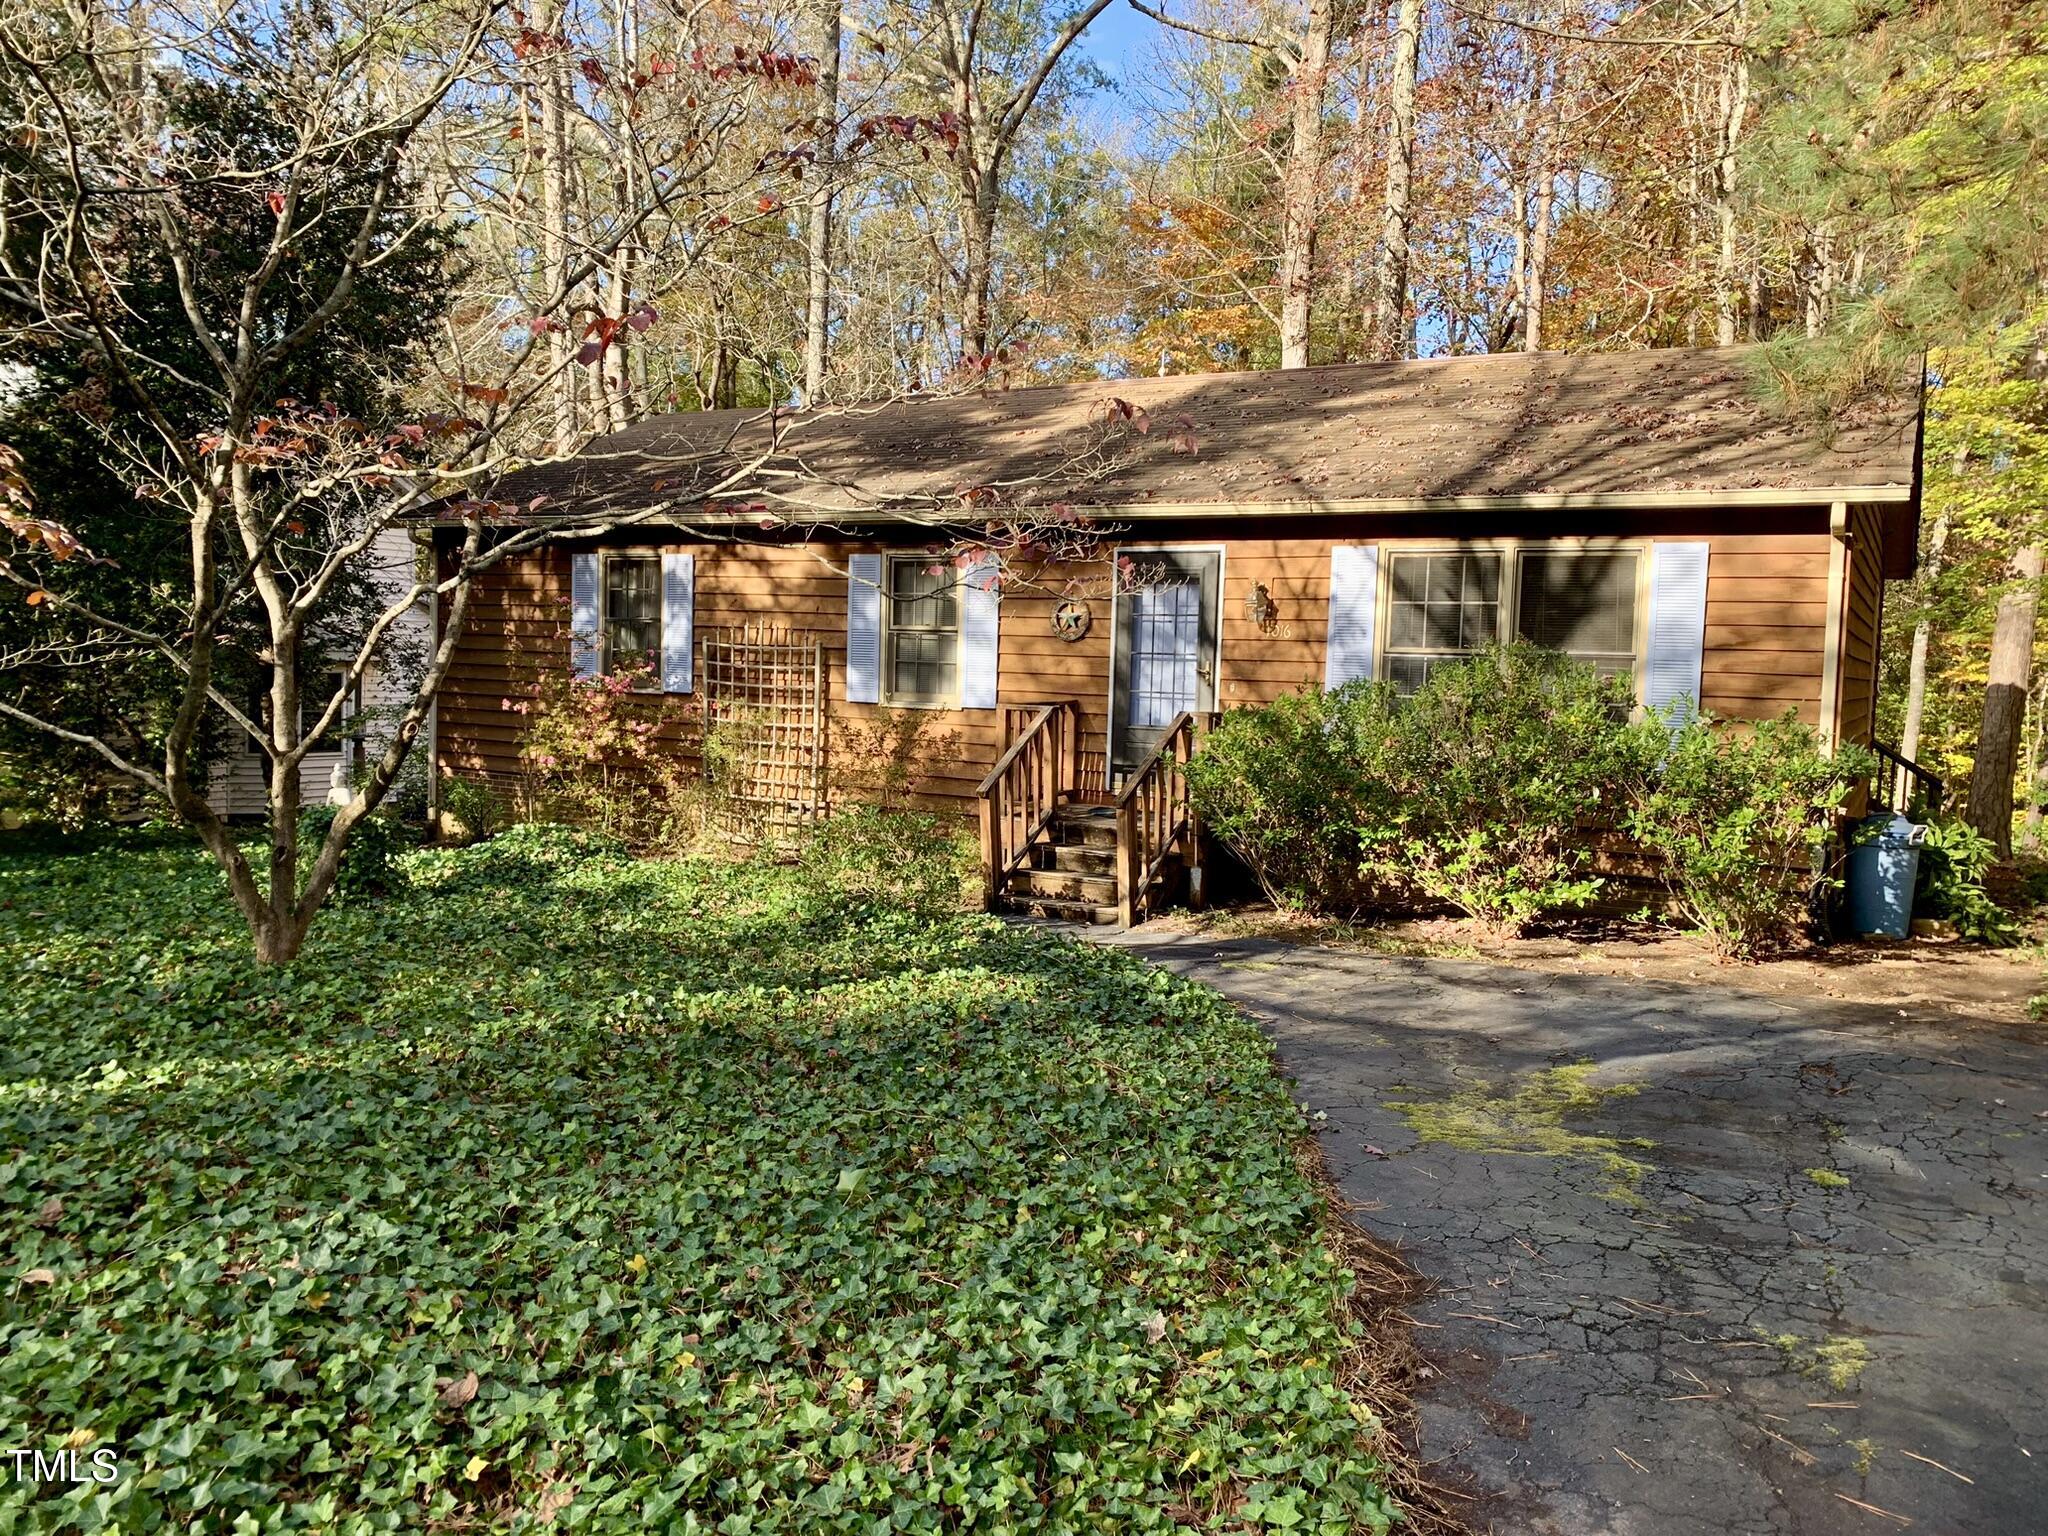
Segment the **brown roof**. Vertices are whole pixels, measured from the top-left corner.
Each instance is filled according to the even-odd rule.
[[[1129,510],[1191,506],[1785,489],[1805,494],[1845,487],[1893,487],[1915,500],[1920,393],[1916,385],[1822,424],[1784,418],[1758,403],[1753,348],[1592,354],[1511,354],[1292,370],[1092,381],[802,413],[746,410],[656,416],[593,442],[575,458],[506,475],[490,495],[522,504],[543,496],[554,513],[631,512],[667,502],[681,515],[700,514],[715,477],[779,444],[756,472],[722,498],[747,515],[853,514],[916,507],[963,512],[987,499]]]

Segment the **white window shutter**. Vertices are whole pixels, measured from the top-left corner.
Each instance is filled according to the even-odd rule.
[[[1325,687],[1331,690],[1351,681],[1372,679],[1375,675],[1376,607],[1378,592],[1379,549],[1378,545],[1350,546],[1332,546],[1331,557]]]
[[[662,669],[663,691],[667,693],[690,693],[693,686],[694,612],[694,553],[667,553],[662,556]]]
[[[880,698],[881,647],[881,601],[882,557],[878,554],[858,554],[848,557],[846,698],[850,703],[877,703]]]
[[[961,676],[962,708],[996,709],[998,694],[1000,606],[999,563],[994,557],[985,557],[967,569],[962,589]]]
[[[1678,725],[1698,712],[1701,696],[1709,553],[1707,542],[1656,542],[1651,549],[1650,607],[1642,702],[1648,711]]]
[[[597,553],[576,553],[571,555],[571,614],[570,637],[571,666],[573,674],[580,678],[592,678],[598,675],[601,663],[599,559]]]

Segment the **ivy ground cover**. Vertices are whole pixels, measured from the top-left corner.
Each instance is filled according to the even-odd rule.
[[[267,973],[250,963],[205,856],[185,843],[0,854],[0,1224],[9,1268],[0,1292],[0,1438],[7,1448],[78,1449],[78,1484],[0,1476],[0,1530],[1146,1531],[1182,1526],[1327,1532],[1384,1529],[1390,1517],[1370,1416],[1340,1389],[1346,1278],[1322,1244],[1316,1198],[1292,1157],[1301,1124],[1257,1031],[1214,996],[1122,956],[963,918],[921,922],[758,867],[417,854],[409,889],[325,914],[302,961]],[[117,1477],[93,1483],[94,1451],[111,1451]]]

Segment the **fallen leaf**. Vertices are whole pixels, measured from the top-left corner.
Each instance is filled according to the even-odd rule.
[[[1157,1344],[1164,1338],[1168,1328],[1167,1320],[1163,1312],[1156,1312],[1144,1322],[1144,1332],[1148,1343]]]
[[[477,1373],[472,1370],[458,1380],[444,1382],[441,1387],[440,1400],[443,1406],[454,1408],[465,1406],[477,1396],[479,1382]]]
[[[49,1268],[37,1267],[28,1270],[21,1275],[21,1281],[26,1284],[37,1285],[54,1284],[56,1277],[55,1272]]]
[[[55,1225],[63,1216],[65,1207],[61,1198],[53,1196],[46,1200],[40,1208],[35,1223],[39,1227],[49,1227]]]
[[[486,1459],[478,1455],[472,1457],[464,1467],[463,1474],[466,1480],[474,1481],[486,1470],[489,1464]]]

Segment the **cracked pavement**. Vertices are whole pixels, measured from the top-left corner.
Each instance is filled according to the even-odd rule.
[[[1435,1289],[1409,1310],[1433,1374],[1418,1393],[1420,1451],[1436,1479],[1475,1491],[1467,1516],[1479,1531],[1573,1536],[1916,1531],[1991,1536],[2048,1531],[2048,1032],[1861,1005],[1800,1003],[1703,984],[1656,983],[1138,930],[1108,939],[1228,994],[1267,1027],[1321,1136],[1330,1168],[1370,1232],[1398,1249]],[[1646,1164],[1636,1207],[1602,1195],[1611,1183],[1593,1160],[1476,1150],[1421,1138],[1389,1100],[1439,1101],[1486,1083],[1506,1093],[1546,1067],[1596,1062],[1595,1084],[1640,1084],[1563,1119],[1567,1130],[1653,1143],[1623,1150]],[[1838,1387],[1814,1352],[1831,1341],[1838,1362],[1869,1352],[1860,1376]],[[1807,1169],[1847,1178],[1830,1190]]]

